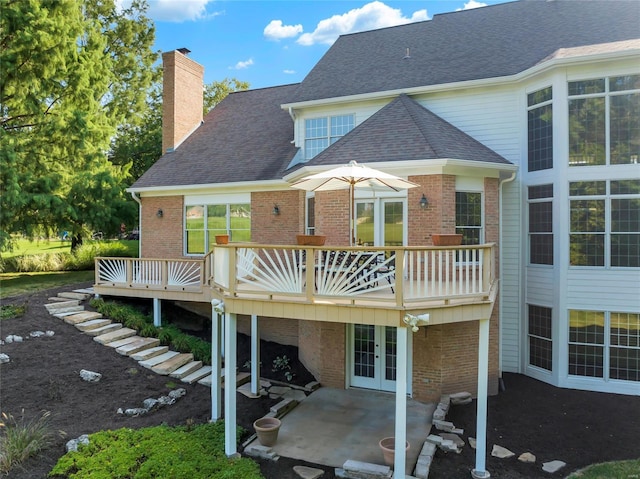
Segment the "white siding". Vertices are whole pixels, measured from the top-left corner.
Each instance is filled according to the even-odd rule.
[[[567,309],[588,309],[602,311],[631,312],[640,312],[640,274],[637,269],[619,270],[607,270],[572,268],[568,272],[568,279],[566,305]]]
[[[554,276],[554,270],[552,267],[536,266],[530,266],[526,268],[526,303],[549,307],[553,307],[554,296],[557,289],[557,280]]]

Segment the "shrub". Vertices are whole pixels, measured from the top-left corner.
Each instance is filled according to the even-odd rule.
[[[21,419],[15,419],[13,415],[2,412],[2,422],[0,422],[0,473],[5,474],[11,469],[30,457],[36,456],[39,452],[46,448],[52,443],[54,436],[49,423],[50,412],[43,412],[40,416],[28,421],[25,418],[23,409]],[[65,435],[61,431],[60,435]]]
[[[18,318],[24,315],[27,308],[26,303],[22,305],[0,305],[0,320],[5,319],[9,319]]]
[[[112,431],[103,431],[90,435],[88,445],[80,446],[79,451],[68,453],[61,458],[50,473],[50,477],[59,478],[68,477],[72,474],[75,479],[103,477],[108,478],[117,477],[141,479],[148,479],[160,477],[181,477],[193,479],[207,478],[218,479],[257,479],[262,478],[257,463],[245,458],[235,459],[227,458],[224,453],[224,421],[211,424],[192,425],[176,427],[159,426],[137,430],[123,429]],[[239,427],[236,435],[239,440],[242,431]]]

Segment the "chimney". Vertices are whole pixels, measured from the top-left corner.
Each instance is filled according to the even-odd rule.
[[[186,56],[190,51],[184,47],[179,49],[162,54],[163,68],[163,112],[162,145],[163,153],[174,151],[203,121],[203,109],[204,67]]]

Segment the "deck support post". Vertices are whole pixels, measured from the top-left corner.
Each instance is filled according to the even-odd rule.
[[[153,324],[156,328],[161,326],[161,300],[158,298],[153,298]]]
[[[235,385],[236,379],[237,327],[237,318],[236,314],[227,312],[225,315],[225,330],[224,339],[226,355],[225,356],[225,381],[226,385],[224,389],[225,433],[225,454],[229,457],[237,455],[236,431],[237,427],[236,389]]]
[[[211,365],[212,369],[211,374],[212,379],[211,386],[211,403],[212,411],[211,420],[214,422],[222,417],[221,364],[221,319],[222,313],[217,312],[213,306],[212,309],[211,342],[212,351],[211,352]]]
[[[251,316],[251,393],[258,396],[260,383],[260,337],[258,317],[255,314]]]
[[[396,387],[395,420],[395,447],[394,472],[393,479],[404,479],[406,467],[406,433],[407,411],[407,362],[408,328],[404,327],[396,327],[397,342]]]
[[[487,412],[488,380],[489,332],[490,328],[490,318],[479,320],[478,372],[477,407],[476,455],[476,461],[475,468],[470,472],[473,479],[485,479],[490,478],[490,473],[485,469],[486,465],[486,446]]]

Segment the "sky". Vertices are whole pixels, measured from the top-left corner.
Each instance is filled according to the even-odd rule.
[[[155,50],[164,52],[184,47],[192,51],[188,56],[205,67],[205,83],[231,78],[249,82],[251,89],[301,82],[339,35],[432,19],[435,14],[502,3],[507,0],[346,0],[277,0],[271,1],[249,0],[149,0],[148,16],[154,21],[156,28]]]

